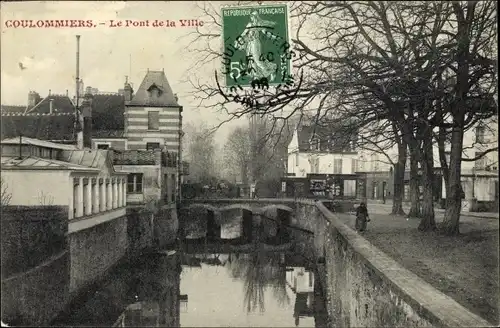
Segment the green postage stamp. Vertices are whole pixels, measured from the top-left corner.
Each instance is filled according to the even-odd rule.
[[[222,7],[222,23],[223,71],[226,87],[239,86],[246,87],[250,86],[253,80],[266,78],[270,85],[282,84],[291,73],[291,62],[289,34],[289,13],[287,4],[273,4],[271,5],[262,5],[227,7]]]

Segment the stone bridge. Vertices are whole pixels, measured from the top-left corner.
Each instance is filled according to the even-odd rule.
[[[292,225],[293,217],[295,210],[296,202],[292,199],[199,199],[193,200],[183,201],[179,209],[180,237],[186,236],[186,230],[196,228],[203,230],[206,229],[206,237],[209,241],[214,242],[220,240],[221,227],[236,220],[241,220],[241,242],[249,242],[256,238],[264,239],[274,238],[274,242],[280,243],[288,241],[287,230],[292,229],[301,230],[312,235],[312,232]]]

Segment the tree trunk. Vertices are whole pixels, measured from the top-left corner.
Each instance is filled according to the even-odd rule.
[[[459,235],[459,223],[461,208],[461,193],[462,189],[461,184],[461,161],[463,141],[463,130],[458,127],[453,129],[452,134],[452,140],[450,157],[449,176],[449,186],[447,191],[446,208],[444,219],[440,227],[441,232],[447,235]]]
[[[466,102],[467,94],[470,89],[469,82],[469,65],[468,58],[470,58],[470,30],[472,22],[468,19],[470,10],[474,10],[475,3],[469,1],[467,11],[467,19],[464,19],[463,9],[456,3],[453,4],[457,21],[457,39],[458,43],[457,60],[457,82],[455,86],[455,97],[456,103],[454,104],[453,123],[449,171],[449,193],[447,196],[445,216],[440,228],[441,232],[447,235],[459,235],[459,224],[461,208],[461,159],[463,148],[463,138],[464,134],[463,130],[465,118],[465,114],[468,110]]]
[[[420,209],[420,193],[419,186],[418,163],[417,150],[410,148],[410,195],[411,205],[410,210],[407,216],[414,218],[418,218],[421,216]]]
[[[423,149],[421,158],[422,176],[421,181],[423,189],[423,196],[421,218],[422,216],[418,229],[421,231],[434,231],[436,228],[433,197],[434,195],[434,181],[433,162],[432,143],[433,141],[430,127],[425,127],[423,142]]]
[[[398,143],[398,162],[394,165],[393,186],[393,203],[392,210],[391,214],[396,215],[405,215],[403,208],[404,181],[405,170],[407,158],[407,146],[404,141],[400,140]]]
[[[241,182],[245,185],[249,184],[248,183],[248,165],[246,161],[242,161],[240,170],[241,178]]]

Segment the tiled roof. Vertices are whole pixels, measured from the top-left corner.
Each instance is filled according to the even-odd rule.
[[[144,106],[171,106],[175,107],[179,106],[175,96],[163,71],[148,71],[145,77],[131,101],[129,105]],[[153,95],[148,91],[153,85],[161,91],[159,96],[157,97]]]
[[[155,153],[151,151],[131,150],[124,151],[114,151],[113,165],[155,165],[156,163],[155,157]]]
[[[16,138],[11,138],[2,140],[0,143],[3,144],[19,144],[20,142],[24,145],[32,145],[49,148],[56,149],[73,150],[77,149],[75,145],[69,145],[58,143],[37,139],[26,137],[18,138],[20,137],[14,137]]]
[[[93,136],[97,137],[96,135],[101,133],[106,134],[111,134],[107,137],[113,136],[116,137],[123,136],[124,124],[124,119],[125,105],[124,96],[115,94],[98,94],[92,96],[92,126]]]
[[[2,169],[27,169],[31,170],[35,169],[40,170],[69,170],[88,171],[92,171],[99,172],[99,169],[84,166],[57,160],[34,157],[35,156],[30,156],[19,159],[18,157],[1,157],[1,163]]]
[[[42,115],[33,114],[31,115],[14,115],[2,114],[1,121],[1,139],[17,137],[20,135],[27,137],[45,140],[65,140],[72,141],[75,139],[74,132],[74,123],[75,117],[72,113],[66,114]]]
[[[52,100],[53,113],[75,113],[75,107],[73,103],[69,97],[65,95],[48,95],[32,108],[27,111],[27,113],[38,113],[42,114],[42,113],[46,114],[50,113],[50,101]]]
[[[17,106],[1,105],[1,112],[2,114],[7,113],[23,113],[25,112],[27,107],[25,106]]]
[[[102,139],[111,138],[124,138],[124,130],[95,130],[93,131],[92,132],[92,137],[95,138],[104,138]]]

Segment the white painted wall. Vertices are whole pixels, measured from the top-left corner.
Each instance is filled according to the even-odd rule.
[[[308,158],[307,154],[296,151],[296,152],[289,154],[288,155],[288,173],[295,173],[296,178],[297,177],[306,177],[307,173],[311,173],[311,167]]]
[[[314,292],[314,274],[305,270],[304,268],[293,268],[293,271],[286,271],[286,277],[287,283],[293,288],[295,288],[295,293]]]
[[[288,146],[288,152],[289,154],[298,151],[298,134],[297,129],[295,129],[290,142]]]
[[[1,174],[9,193],[13,194],[9,205],[24,205],[28,206],[51,205],[59,205],[68,206],[72,204],[73,190],[73,184],[70,178],[70,171],[58,170],[2,170]]]
[[[288,173],[295,173],[295,177],[306,177],[307,173],[334,174],[334,163],[336,159],[342,159],[342,166],[340,174],[352,174],[356,171],[356,167],[353,172],[352,160],[358,160],[358,154],[335,154],[327,153],[295,152],[288,154]],[[318,170],[316,173],[313,169],[315,168],[310,164],[316,160],[319,160]]]

